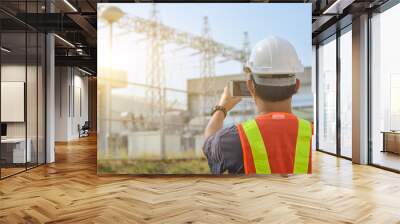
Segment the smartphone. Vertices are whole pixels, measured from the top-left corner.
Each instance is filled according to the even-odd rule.
[[[246,81],[238,80],[231,80],[229,84],[230,92],[232,96],[249,97],[251,97],[251,95],[249,91],[248,90],[247,86]]]

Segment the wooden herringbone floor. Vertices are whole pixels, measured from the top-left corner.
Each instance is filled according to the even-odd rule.
[[[96,175],[96,139],[93,137],[68,144],[57,144],[56,163],[40,167],[10,178],[0,181],[0,223],[165,223],[328,223],[400,223],[400,175],[384,171],[373,167],[353,165],[348,161],[320,153],[314,153],[314,174],[310,176],[297,176],[286,178],[275,176],[244,178],[245,177],[156,177],[106,176],[101,177]]]

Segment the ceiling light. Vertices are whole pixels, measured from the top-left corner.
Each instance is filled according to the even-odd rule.
[[[75,48],[75,45],[74,45],[70,42],[60,36],[56,34],[53,35],[58,38],[58,39],[62,41],[66,44],[73,48]]]
[[[78,67],[78,71],[79,70],[84,73],[90,76],[92,76],[92,73],[89,72]]]
[[[74,12],[78,12],[78,11],[68,0],[64,0],[65,4],[67,4]]]
[[[12,51],[4,47],[1,47],[1,51],[3,51],[7,53],[10,53]]]
[[[77,48],[76,51],[78,54],[79,55],[84,55],[84,53],[83,49],[79,48]]]
[[[356,0],[337,0],[325,10],[324,11],[322,14],[326,15],[327,14],[342,14],[344,9],[353,3]]]

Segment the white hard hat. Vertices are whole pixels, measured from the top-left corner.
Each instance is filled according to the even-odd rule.
[[[291,43],[284,39],[279,37],[271,36],[257,43],[253,49],[246,65],[245,66],[245,71],[252,74],[255,82],[260,85],[279,86],[286,86],[295,84],[296,82],[295,74],[304,72],[304,68],[299,59],[295,49]]]

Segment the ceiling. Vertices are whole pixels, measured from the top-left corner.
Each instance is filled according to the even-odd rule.
[[[0,20],[3,32],[17,32],[27,27],[42,32],[55,32],[60,38],[56,38],[56,65],[62,65],[79,66],[96,74],[96,61],[97,55],[96,30],[97,18],[96,3],[119,2],[152,2],[154,1],[126,0],[119,1],[111,0],[47,0],[48,4],[46,8],[45,0],[28,2],[20,0],[1,0],[0,5]],[[339,20],[344,21],[339,24],[346,27],[346,18],[351,24],[351,17],[356,16],[361,13],[376,8],[388,0],[282,0],[271,0],[263,1],[255,0],[250,2],[288,3],[312,3],[312,11],[313,15],[312,20],[313,44],[317,43],[322,39],[334,33]],[[170,1],[161,0],[153,2],[180,2],[180,0]],[[209,0],[193,1],[194,2],[216,2]],[[232,0],[226,1],[220,0],[217,2],[232,2]],[[53,13],[48,13],[51,7]],[[238,2],[249,2],[240,0]],[[69,44],[62,40],[66,40]]]

